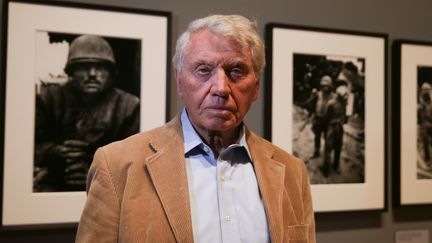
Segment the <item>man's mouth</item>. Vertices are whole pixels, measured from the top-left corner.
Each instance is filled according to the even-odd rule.
[[[85,92],[93,93],[94,92],[99,92],[101,88],[101,82],[100,82],[96,80],[90,80],[83,82],[83,84],[82,88],[83,88]]]
[[[234,109],[230,108],[231,107],[215,106],[211,106],[206,108],[207,111],[212,113],[216,115],[224,116],[228,116],[234,113]]]
[[[88,80],[84,82],[84,84],[89,85],[100,85],[101,82],[97,80]]]

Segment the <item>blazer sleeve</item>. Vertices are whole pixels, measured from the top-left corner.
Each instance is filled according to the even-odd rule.
[[[120,202],[109,166],[103,148],[99,148],[96,152],[91,166],[89,170],[87,181],[87,199],[80,220],[76,237],[76,243],[99,242],[117,242],[118,240]]]
[[[312,203],[312,199],[310,187],[310,182],[307,171],[306,167],[303,162],[302,164],[303,190],[303,195],[304,213],[305,221],[309,226],[309,230],[308,234],[309,243],[316,243],[315,223],[313,206]]]

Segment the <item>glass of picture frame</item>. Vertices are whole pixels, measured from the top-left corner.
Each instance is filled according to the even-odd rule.
[[[265,92],[265,116],[269,118],[265,122],[265,136],[277,145],[303,160],[308,170],[311,183],[314,208],[316,212],[325,212],[363,210],[385,210],[385,197],[386,109],[386,68],[387,38],[386,34],[291,25],[274,23],[266,24],[267,62]]]
[[[111,46],[115,55],[116,77],[115,88],[124,93],[129,93],[139,98],[139,132],[164,124],[167,119],[168,110],[167,95],[169,75],[170,36],[171,14],[168,12],[63,2],[49,3],[10,0],[5,3],[6,13],[3,23],[5,55],[3,62],[5,73],[2,80],[2,105],[4,122],[3,157],[1,170],[3,177],[1,221],[3,226],[43,225],[77,223],[85,201],[85,186],[80,190],[43,190],[34,189],[39,170],[35,164],[36,153],[35,134],[39,132],[36,128],[36,97],[43,86],[58,85],[62,82],[69,82],[64,70],[71,41],[81,35],[97,36],[106,40]]]

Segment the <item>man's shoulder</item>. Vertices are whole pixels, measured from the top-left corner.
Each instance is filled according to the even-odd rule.
[[[252,141],[265,153],[270,153],[273,159],[282,163],[285,164],[291,165],[300,163],[303,164],[303,161],[295,156],[289,153],[285,150],[266,139],[258,135],[251,131],[250,132],[250,136]]]
[[[253,145],[251,152],[253,158],[261,158],[260,163],[264,164],[268,162],[276,162],[280,166],[284,167],[287,178],[291,179],[288,181],[302,181],[307,175],[307,170],[304,161],[297,157],[289,153],[280,147],[261,137],[251,132],[251,136],[250,138]],[[267,162],[265,158],[269,159]],[[251,146],[248,147],[251,149]]]
[[[68,84],[67,86],[67,83],[44,83],[38,86],[38,94],[44,96],[55,95],[59,94],[65,90],[69,89],[70,88]]]
[[[101,148],[105,153],[115,157],[119,156],[122,160],[130,158],[145,156],[147,154],[151,154],[155,152],[154,144],[161,144],[158,141],[171,139],[176,136],[182,136],[178,132],[179,129],[177,127],[179,122],[177,121],[178,117],[175,117],[169,122],[159,127],[155,128],[132,135],[122,140],[116,141],[106,145]]]
[[[338,100],[337,95],[335,95],[331,97],[331,100],[330,98],[327,104],[328,107],[334,106],[338,104],[339,103],[340,103]]]
[[[138,104],[139,102],[139,98],[133,94],[130,93],[123,90],[117,88],[113,88],[113,92],[115,96],[117,96],[124,101],[128,103],[134,103]]]
[[[36,97],[38,101],[44,103],[45,105],[56,104],[63,104],[67,103],[68,104],[77,100],[77,97],[75,91],[69,81],[66,83],[45,83],[38,86],[37,90]]]

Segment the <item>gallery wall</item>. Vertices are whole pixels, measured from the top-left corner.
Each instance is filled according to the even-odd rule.
[[[75,2],[143,9],[168,11],[172,13],[172,31],[171,49],[173,49],[175,40],[191,20],[214,13],[227,14],[241,14],[258,20],[260,32],[264,34],[265,24],[271,22],[360,31],[385,33],[389,35],[388,57],[391,61],[390,49],[392,40],[400,38],[428,41],[432,41],[432,31],[430,30],[432,2],[427,0],[409,1],[400,0],[388,1],[377,1],[373,0],[353,1],[335,0],[323,1],[269,0],[210,1],[188,0],[179,1],[169,0],[75,0],[66,2]],[[392,206],[392,166],[397,164],[395,157],[388,148],[387,155],[387,196],[386,209],[382,211],[368,211],[316,214],[317,230],[317,240],[321,243],[361,243],[365,242],[376,243],[394,242],[395,231],[403,230],[427,229],[432,235],[432,206],[403,207],[399,208]],[[76,228],[58,226],[54,228],[5,230],[0,230],[0,242],[73,242]],[[264,129],[264,108],[263,89],[261,91],[261,96],[254,104],[245,122],[257,133],[263,135]],[[174,82],[170,90],[170,108],[169,116],[172,117],[181,110],[182,105],[177,97]],[[391,130],[391,120],[388,124],[389,131],[387,139],[389,148],[395,131]],[[391,75],[391,67],[389,62],[388,75],[388,90],[393,83]],[[387,111],[389,116],[391,93],[388,98],[389,104]],[[266,80],[262,80],[262,88],[266,86]],[[5,30],[2,24],[1,28],[2,34]],[[344,200],[344,198],[336,198],[333,200]],[[4,7],[2,0],[1,13]]]

